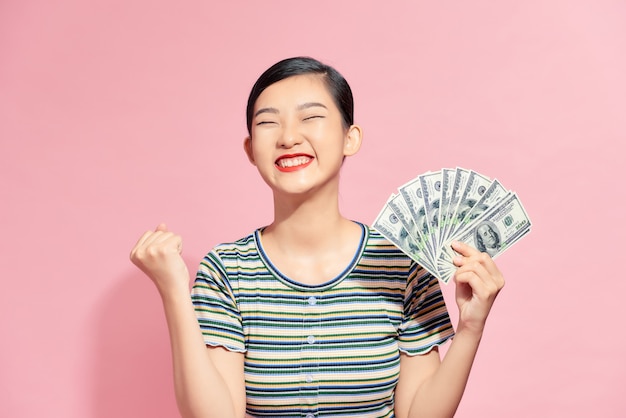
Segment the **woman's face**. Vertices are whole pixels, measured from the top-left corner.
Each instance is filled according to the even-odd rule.
[[[344,156],[355,154],[360,145],[361,135],[360,129],[355,126],[345,129],[342,124],[341,114],[320,75],[300,75],[287,78],[269,86],[261,94],[256,101],[253,112],[251,135],[245,142],[245,149],[252,163],[256,165],[262,177],[275,192],[296,193],[305,193],[333,182],[338,182],[338,175]]]

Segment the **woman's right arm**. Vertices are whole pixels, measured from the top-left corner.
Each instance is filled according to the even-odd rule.
[[[176,398],[179,410],[183,417],[221,418],[226,417],[238,418],[244,417],[246,401],[242,353],[231,352],[219,347],[207,347],[204,342],[189,292],[189,273],[181,255],[182,243],[181,237],[169,231],[162,223],[155,230],[144,233],[131,252],[130,258],[155,284],[161,296],[169,332],[173,363]]]

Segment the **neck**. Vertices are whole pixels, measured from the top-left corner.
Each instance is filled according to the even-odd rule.
[[[265,234],[272,235],[277,239],[273,242],[279,242],[286,248],[306,250],[313,250],[322,246],[327,248],[332,247],[332,241],[336,241],[337,233],[352,223],[340,214],[338,202],[338,194],[336,190],[326,191],[327,192],[317,193],[311,196],[301,195],[296,196],[292,195],[285,196],[279,195],[274,195],[274,222],[266,228]]]

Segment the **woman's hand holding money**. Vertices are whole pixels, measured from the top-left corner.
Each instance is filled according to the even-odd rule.
[[[482,334],[487,317],[496,297],[504,285],[505,280],[497,266],[489,255],[459,241],[452,242],[452,247],[459,255],[455,257],[454,263],[458,268],[454,276],[456,284],[456,301],[459,308],[459,319],[458,332],[470,331]]]

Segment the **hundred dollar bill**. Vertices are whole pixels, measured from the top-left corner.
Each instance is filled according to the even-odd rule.
[[[472,170],[456,167],[422,174],[398,188],[398,193],[390,196],[373,225],[386,238],[432,274],[447,283],[457,270],[452,261],[456,254],[449,245],[451,241],[458,240],[489,254],[495,258],[528,233],[531,228],[530,220],[515,193],[505,188],[497,179],[493,180]]]
[[[438,261],[437,270],[439,275],[437,277],[446,285],[454,275],[456,273],[457,267],[453,265],[451,261],[444,260],[444,256]],[[520,240],[520,239],[532,230],[530,228],[520,234],[516,242]]]
[[[438,268],[439,274],[438,278],[445,284],[448,284],[451,279],[454,275],[456,271],[457,267],[452,264],[452,268],[450,263],[438,260]]]
[[[445,237],[445,228],[449,220],[447,220],[449,207],[451,202],[454,183],[456,170],[449,168],[442,168],[441,173],[442,182],[441,189],[441,196],[439,214],[439,236],[438,238],[441,243]]]
[[[513,193],[505,189],[497,179],[494,179],[487,189],[480,198],[469,210],[456,226],[455,230],[457,234],[464,230],[473,220],[477,218],[488,209],[496,204],[501,200],[506,198],[508,194]]]
[[[466,183],[470,173],[469,170],[458,167],[455,170],[452,186],[450,201],[447,206],[446,211],[442,225],[442,241],[445,241],[448,235],[448,232],[452,227],[454,219],[454,215]]]
[[[436,252],[436,248],[430,236],[428,224],[428,219],[426,214],[420,181],[418,177],[399,187],[398,189],[406,203],[410,213],[415,223],[416,228],[423,237],[429,237],[426,241],[429,247],[430,253],[434,255]]]
[[[442,175],[442,171],[438,171],[434,172],[430,172],[419,176],[418,178],[420,183],[424,205],[425,213],[427,221],[427,225],[432,246],[435,250],[439,249],[439,231],[440,227],[439,222],[439,216],[441,204],[441,197]],[[437,256],[436,250],[434,253],[435,257]]]
[[[447,232],[448,236],[454,236],[459,230],[459,225],[466,215],[486,191],[492,181],[487,177],[471,170],[466,180],[464,189],[461,195],[453,217],[451,220],[450,227]]]
[[[436,275],[437,271],[428,259],[427,259],[417,243],[413,239],[396,214],[388,204],[384,204],[383,208],[371,226],[415,261],[428,270],[431,274]],[[390,198],[391,200],[394,196],[393,194]]]
[[[401,194],[392,194],[390,198],[388,199],[387,204],[395,213],[413,240],[414,240],[421,252],[423,252],[425,257],[433,267],[436,259],[430,252],[428,243],[429,237],[423,235],[417,227],[406,202]]]
[[[457,267],[453,265],[451,261],[449,261],[443,257],[438,260],[437,266],[437,270],[439,274],[438,278],[446,284],[450,281],[457,269]],[[515,242],[519,241],[520,239],[531,231],[531,227],[520,233]],[[504,250],[499,253],[500,255]]]
[[[448,215],[448,208],[452,199],[452,192],[454,185],[454,176],[457,171],[453,168],[442,168],[441,171],[441,204],[439,208],[439,225],[440,237],[443,237],[443,233],[445,226],[447,222],[446,218]]]
[[[478,217],[458,235],[451,239],[442,246],[442,252],[439,257],[438,265],[445,266],[453,266],[451,261],[456,253],[450,248],[450,243],[453,239],[467,244],[495,258],[505,251],[514,244],[523,236],[530,231],[531,222],[518,197],[515,193],[511,193],[504,199]]]

